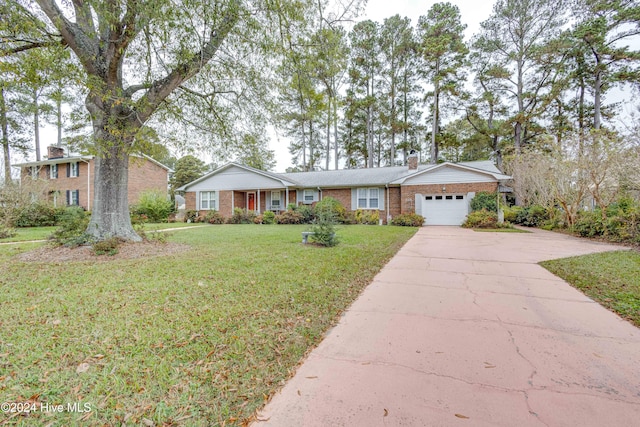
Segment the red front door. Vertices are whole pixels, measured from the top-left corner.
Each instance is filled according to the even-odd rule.
[[[255,193],[248,193],[248,211],[255,211]]]

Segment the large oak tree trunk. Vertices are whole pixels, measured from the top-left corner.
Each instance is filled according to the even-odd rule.
[[[128,174],[129,156],[119,143],[108,144],[109,139],[103,137],[100,141],[102,146],[95,159],[93,203],[91,219],[87,230],[88,234],[100,240],[116,237],[133,241],[140,241],[141,237],[134,231],[130,219],[128,197]]]

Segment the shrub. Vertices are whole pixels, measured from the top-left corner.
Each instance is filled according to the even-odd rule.
[[[311,241],[319,245],[330,247],[338,245],[338,240],[336,236],[335,223],[335,212],[331,209],[326,209],[322,208],[319,212],[316,208],[316,219],[311,230],[314,234],[310,236]]]
[[[498,217],[497,213],[486,210],[488,209],[483,209],[478,211],[474,211],[468,214],[466,220],[461,226],[467,228],[498,228]]]
[[[206,223],[207,222],[210,224],[223,224],[227,221],[226,220],[217,210],[211,210],[206,213],[206,214],[204,218]]]
[[[277,216],[275,218],[277,224],[301,224],[303,221],[303,217],[300,213],[293,210],[288,210]]]
[[[159,191],[144,191],[141,195],[137,204],[132,208],[131,213],[139,215],[146,215],[151,222],[166,222],[169,216],[175,207],[165,192]]]
[[[80,207],[68,207],[61,216],[59,222],[58,227],[49,238],[55,243],[53,244],[75,247],[88,243],[91,239],[86,233],[90,218],[88,214]]]
[[[537,227],[543,224],[546,220],[550,219],[546,209],[544,207],[537,205],[533,205],[522,209],[518,214],[516,218],[516,223],[524,226],[533,227]]]
[[[14,220],[14,225],[17,227],[30,227],[53,226],[57,224],[64,211],[65,208],[56,208],[43,202],[31,204],[19,210]]]
[[[227,223],[232,224],[250,224],[254,223],[255,216],[257,216],[255,212],[244,209],[238,208],[236,207],[232,216],[227,221]]]
[[[112,256],[118,253],[118,248],[122,241],[117,238],[111,238],[101,241],[97,242],[92,245],[92,249],[95,255],[107,255]]]
[[[503,206],[504,220],[508,222],[515,223],[518,215],[522,209],[521,207],[517,206]]]
[[[0,239],[4,239],[8,238],[13,237],[17,234],[16,233],[14,229],[1,224],[0,225]]]
[[[379,211],[364,210],[358,209],[355,213],[355,220],[357,224],[376,225],[379,223]]]
[[[413,213],[406,213],[395,216],[391,221],[391,224],[395,226],[401,226],[420,227],[424,224],[425,218],[419,214]]]
[[[184,222],[188,222],[192,223],[197,221],[196,220],[198,216],[198,212],[195,210],[186,210],[185,213],[184,218]]]
[[[322,217],[329,218],[335,222],[344,222],[346,215],[346,210],[344,206],[336,199],[331,197],[325,197],[315,205],[315,214],[316,218]]]
[[[475,196],[471,201],[470,206],[472,211],[480,211],[484,209],[491,212],[497,212],[497,194],[488,192],[478,192]]]
[[[276,216],[274,212],[270,211],[265,211],[262,216],[262,220],[261,223],[264,224],[275,224],[275,218]]]
[[[302,215],[302,222],[305,223],[311,223],[313,222],[315,218],[315,214],[314,209],[311,205],[300,205],[294,210],[301,215]]]

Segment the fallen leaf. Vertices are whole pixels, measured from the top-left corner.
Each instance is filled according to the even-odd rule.
[[[387,417],[389,413],[389,412],[385,407],[384,409],[384,413],[383,417]]]
[[[148,427],[154,427],[155,425],[155,423],[153,421],[146,418],[144,418],[141,420],[144,425]]]
[[[300,390],[297,390],[297,393],[300,397],[301,395],[301,394]]]
[[[603,358],[604,357],[596,353],[593,353],[594,356],[599,358]]]
[[[469,419],[469,417],[465,416],[466,415],[458,414],[456,412],[455,416],[462,419]]]
[[[484,362],[485,366],[485,368],[495,368],[496,366],[488,362]]]
[[[76,373],[78,373],[78,374],[87,372],[89,370],[90,366],[88,363],[81,363],[76,369]]]
[[[305,378],[310,379],[316,379],[319,377],[315,376],[308,376]]]

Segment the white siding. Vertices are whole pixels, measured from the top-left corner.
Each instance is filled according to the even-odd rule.
[[[409,178],[404,181],[403,185],[439,184],[467,183],[486,182],[497,182],[493,177],[489,175],[450,166],[445,166],[432,171],[426,171],[419,175]]]
[[[283,184],[278,180],[265,176],[234,166],[229,168],[189,187],[187,191],[223,190],[254,190],[259,189],[263,190],[274,189],[279,189],[283,188]]]

